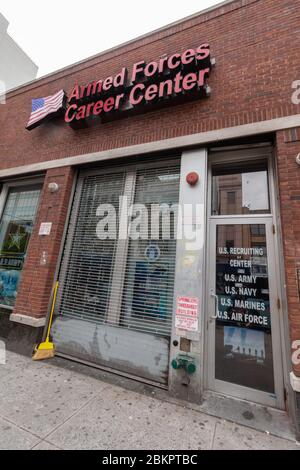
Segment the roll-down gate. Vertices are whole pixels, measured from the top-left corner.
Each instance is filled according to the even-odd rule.
[[[86,172],[79,175],[72,209],[59,278],[60,288],[52,334],[58,352],[93,364],[111,368],[142,378],[163,384],[167,384],[169,357],[169,346],[172,324],[173,294],[176,254],[176,243],[174,232],[176,221],[176,206],[179,196],[180,162],[170,162],[164,167],[160,161],[159,166],[140,166],[108,171]],[[126,237],[126,221],[129,221],[127,233],[131,235]]]

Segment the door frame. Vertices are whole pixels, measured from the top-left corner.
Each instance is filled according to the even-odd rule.
[[[44,181],[44,177],[40,177],[36,178],[33,178],[21,180],[15,180],[3,182],[3,184],[0,193],[0,221],[2,218],[3,212],[5,208],[7,197],[11,188],[24,187],[28,187],[37,185],[41,185],[41,190]]]
[[[210,259],[214,263],[210,265],[209,276],[209,289],[208,296],[211,297],[210,292],[211,288],[215,292],[216,231],[216,229],[219,225],[239,225],[260,224],[266,226],[266,236],[268,269],[269,277],[268,277],[270,296],[271,323],[274,381],[275,394],[271,394],[243,386],[220,380],[214,378],[215,362],[215,320],[211,320],[210,316],[214,313],[215,303],[215,298],[208,298],[207,307],[208,319],[207,317],[208,327],[207,331],[209,338],[208,360],[209,364],[208,386],[212,390],[267,405],[283,409],[284,404],[283,385],[282,359],[281,348],[277,348],[280,343],[279,311],[277,301],[278,283],[277,276],[272,273],[276,273],[275,252],[275,248],[272,217],[260,218],[241,218],[237,217],[233,218],[223,218],[222,217],[210,221]]]
[[[279,255],[278,250],[279,246],[276,213],[275,176],[272,147],[236,150],[215,153],[209,157],[207,211],[207,256],[205,289],[206,293],[205,326],[205,361],[204,388],[226,395],[285,410],[284,378],[282,320],[282,310],[281,293],[280,281],[281,277],[279,270]],[[212,304],[210,289],[215,291],[216,226],[230,224],[266,224],[266,238],[268,257],[269,287],[271,292],[270,299],[270,307],[272,311],[272,345],[274,370],[274,383],[275,393],[273,394],[215,379],[215,321],[210,323]],[[211,215],[212,166],[222,164],[244,162],[251,159],[251,163],[256,160],[265,160],[268,164],[268,175],[270,206],[270,214],[238,215],[227,215],[215,216]],[[214,266],[210,265],[213,259]]]

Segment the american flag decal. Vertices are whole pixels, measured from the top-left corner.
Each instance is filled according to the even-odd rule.
[[[61,90],[53,95],[42,98],[32,99],[32,109],[30,117],[26,127],[27,130],[30,130],[36,127],[43,122],[46,118],[53,117],[59,114],[61,110],[65,108],[66,96],[64,90]]]

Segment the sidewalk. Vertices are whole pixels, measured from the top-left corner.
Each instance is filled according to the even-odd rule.
[[[223,420],[171,403],[125,389],[111,383],[102,381],[94,377],[81,374],[73,370],[59,366],[57,360],[34,362],[30,359],[7,351],[7,363],[0,366],[0,449],[143,449],[161,450],[166,449],[247,449],[300,449],[295,442],[283,439]]]

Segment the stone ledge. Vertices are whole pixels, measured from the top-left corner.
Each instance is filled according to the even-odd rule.
[[[294,391],[300,393],[300,377],[297,377],[292,371],[290,374],[290,382],[292,387]]]
[[[44,326],[46,322],[46,318],[36,318],[25,315],[19,314],[13,314],[13,312],[10,316],[10,321],[23,324],[26,325],[39,328]]]

